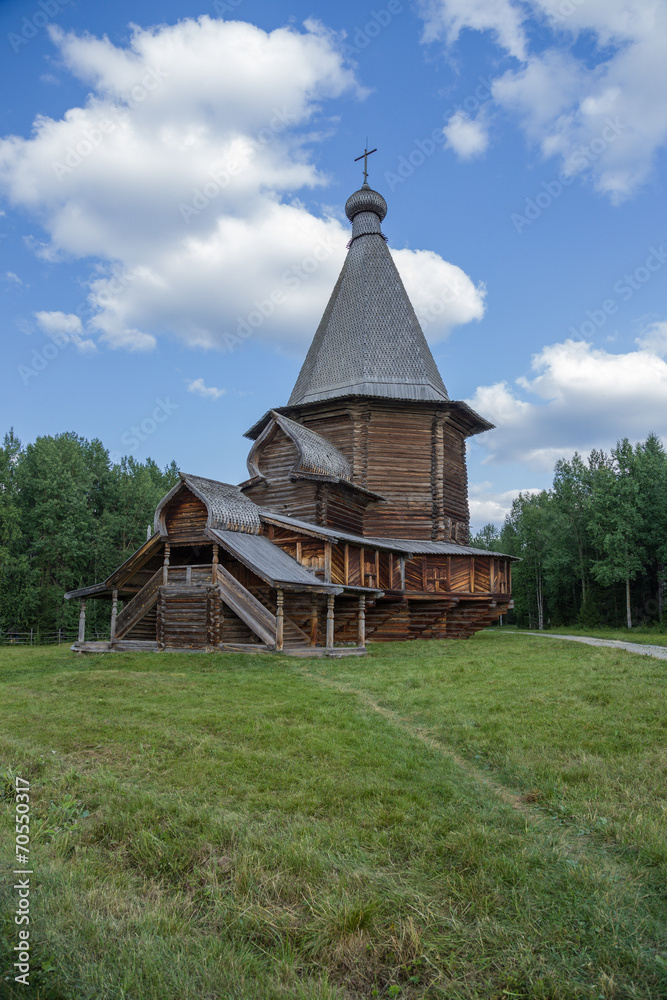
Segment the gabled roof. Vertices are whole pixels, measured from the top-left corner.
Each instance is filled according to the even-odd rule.
[[[272,587],[284,585],[299,589],[308,589],[327,593],[340,594],[343,590],[342,586],[325,583],[304,567],[287,553],[264,536],[227,531],[213,530],[208,532],[211,538],[221,543],[228,552]]]
[[[247,464],[251,476],[262,475],[256,463],[261,450],[277,426],[291,439],[297,448],[298,456],[293,472],[327,476],[352,482],[352,469],[347,459],[330,441],[303,425],[273,410],[269,412],[272,418],[250,451]]]
[[[162,519],[166,506],[181,489],[187,488],[205,504],[208,512],[207,528],[227,530],[257,534],[262,530],[258,507],[242,493],[238,486],[187,474],[181,473],[181,481],[160,501],[155,514],[155,532],[165,533]]]
[[[305,360],[289,401],[291,406],[344,396],[358,395],[407,400],[448,401],[447,392],[380,228],[380,223],[386,213],[386,202],[366,184],[348,199],[346,211],[353,224],[353,233],[348,255]]]
[[[128,580],[136,571],[140,569],[160,550],[161,540],[159,533],[155,533],[129,556],[104,582],[67,592],[64,599],[81,598],[110,594],[115,590],[123,591],[122,582]]]

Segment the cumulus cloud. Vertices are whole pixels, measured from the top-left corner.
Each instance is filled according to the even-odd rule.
[[[439,255],[432,251],[402,249],[391,252],[428,341],[434,343],[447,337],[454,326],[481,319],[484,314],[486,289],[483,283],[475,284],[461,268],[443,260]]]
[[[641,350],[645,351],[650,354],[663,358],[667,357],[667,321],[659,321],[651,324],[644,330],[643,334],[639,337],[635,341]]]
[[[484,122],[481,118],[472,121],[466,113],[457,113],[452,116],[443,130],[446,140],[446,146],[454,151],[461,160],[470,160],[485,153],[489,143],[488,131]]]
[[[205,385],[204,378],[200,378],[187,381],[187,390],[192,393],[212,400],[217,399],[226,394],[227,390]]]
[[[540,493],[540,488],[530,487],[519,490],[497,491],[493,489],[493,482],[486,482],[471,484],[469,492],[469,505],[472,529],[474,531],[479,530],[485,525],[491,523],[500,528],[512,506],[513,501],[521,494]]]
[[[96,350],[95,342],[91,339],[84,336],[84,329],[80,318],[76,314],[66,313],[59,311],[39,311],[34,314],[40,329],[44,332],[56,343],[61,347],[70,342],[75,344],[82,351]]]
[[[49,239],[32,238],[32,250],[48,263],[74,259],[91,260],[88,300],[79,314],[86,319],[86,332],[112,348],[151,351],[161,336],[173,336],[193,347],[233,349],[251,335],[288,350],[301,351],[314,332],[343,261],[350,230],[336,216],[312,214],[297,197],[297,192],[322,190],[328,180],[313,163],[313,145],[324,132],[313,127],[325,103],[343,95],[363,96],[352,71],[345,65],[337,37],[310,20],[301,31],[289,27],[266,32],[251,24],[203,17],[151,28],[133,27],[128,46],[115,46],[109,39],[67,34],[53,25],[49,31],[65,68],[92,89],[84,106],[70,108],[60,120],[38,116],[31,137],[9,136],[0,142],[0,181],[12,203],[34,214],[45,228]],[[421,278],[416,297],[427,304],[436,301],[457,278],[455,294],[432,319],[429,336],[444,337],[454,324],[481,316],[483,293],[461,272],[432,254],[432,288]],[[412,251],[398,251],[407,284],[414,283]]]
[[[525,37],[522,22],[522,13],[511,0],[422,0],[421,5],[425,21],[424,41],[431,41],[444,36],[450,45],[457,41],[463,29],[492,32],[500,45],[517,58],[522,58],[525,51]]]
[[[558,458],[597,448],[610,448],[622,437],[640,441],[653,431],[667,440],[667,323],[655,323],[637,340],[640,350],[619,354],[612,354],[589,343],[569,340],[545,347],[532,360],[533,377],[516,379],[516,384],[529,398],[523,400],[516,389],[505,382],[479,387],[469,403],[476,410],[496,424],[496,429],[480,437],[479,444],[489,452],[485,462],[500,463],[522,461],[541,469],[551,469]]]
[[[496,77],[492,87],[495,103],[519,122],[532,146],[536,145],[545,157],[559,157],[564,173],[590,175],[596,188],[617,203],[631,196],[651,172],[656,153],[667,142],[667,104],[658,97],[667,89],[667,5],[661,0],[470,0],[423,0],[421,7],[425,23],[425,41],[443,40],[448,45],[455,44],[463,29],[491,32],[500,50],[518,62]],[[582,41],[589,50],[585,58],[580,55]],[[539,49],[529,41],[539,37]]]

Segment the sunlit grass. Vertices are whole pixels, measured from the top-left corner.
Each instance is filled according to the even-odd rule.
[[[0,754],[3,765],[32,780],[35,962],[31,993],[5,979],[6,995],[54,1000],[214,1000],[291,997],[327,1000],[381,996],[421,998],[658,998],[667,994],[667,942],[665,938],[665,771],[664,662],[578,644],[488,633],[468,641],[375,645],[366,659],[298,660],[275,656],[118,654],[77,658],[66,650],[10,650],[0,653]],[[3,976],[8,975],[15,938],[11,892],[4,881]],[[13,854],[12,801],[0,802],[2,864],[9,871]]]

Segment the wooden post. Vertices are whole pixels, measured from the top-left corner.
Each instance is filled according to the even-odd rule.
[[[358,646],[364,649],[365,645],[365,597],[363,594],[359,599],[358,622]]]
[[[213,543],[212,573],[212,583],[215,585],[217,582],[217,576],[219,560],[219,546],[217,543]]]
[[[317,647],[318,631],[318,608],[317,597],[313,595],[311,602],[310,637],[310,647]]]
[[[344,582],[347,586],[349,583],[349,543],[345,543],[344,550]]]
[[[81,644],[85,642],[85,626],[86,604],[86,600],[82,599],[80,603],[79,628],[78,635],[78,643]]]
[[[332,542],[325,542],[324,561],[324,578],[325,582],[330,583],[331,581],[332,547]]]
[[[365,572],[365,552],[364,547],[359,548],[360,568],[360,584],[362,587],[366,585],[365,580],[366,575]]]
[[[277,596],[276,627],[276,650],[280,651],[283,649],[284,635],[284,612],[283,608],[284,598],[284,594],[282,589],[278,588],[276,592]]]
[[[111,624],[110,622],[110,644],[113,644],[115,640],[118,598],[118,592],[115,588],[112,592]]]
[[[475,588],[475,557],[471,555],[470,560],[469,574],[470,576],[470,592],[474,594]]]
[[[166,543],[164,551],[163,572],[163,585],[166,585],[168,582],[168,575],[170,560],[170,543]]]
[[[327,596],[327,617],[326,640],[327,649],[333,649],[334,645],[334,606],[335,596],[331,594]]]
[[[379,588],[379,550],[375,549],[375,586]]]
[[[399,561],[400,567],[400,589],[405,592],[405,557],[401,556]]]

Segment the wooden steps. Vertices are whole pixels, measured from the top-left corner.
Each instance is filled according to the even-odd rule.
[[[118,617],[116,622],[115,641],[123,639],[146,615],[150,610],[154,609],[157,602],[159,588],[161,584],[163,571],[161,566],[142,588],[123,608]],[[140,640],[148,641],[152,637],[143,635],[135,636]],[[152,636],[153,640],[155,636],[154,630]]]
[[[224,567],[219,565],[217,572],[217,588],[225,604],[246,624],[262,643],[271,648],[275,648],[276,636],[276,620],[274,615]]]

